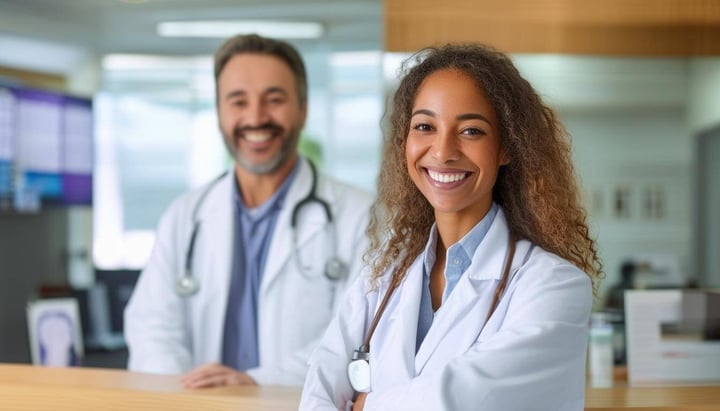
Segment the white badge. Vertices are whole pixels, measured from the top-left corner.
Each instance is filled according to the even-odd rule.
[[[370,366],[368,361],[364,359],[355,359],[348,364],[348,378],[353,388],[358,392],[370,392],[371,388]]]

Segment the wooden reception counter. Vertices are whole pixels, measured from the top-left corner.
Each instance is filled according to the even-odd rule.
[[[116,370],[85,368],[44,368],[27,365],[0,364],[0,410],[75,410],[79,411],[112,410],[219,410],[258,411],[262,410],[281,411],[297,410],[300,393],[300,389],[276,387],[230,387],[196,390],[186,390],[181,387],[177,377],[152,375]],[[693,387],[669,387],[643,388],[617,387],[606,389],[587,389],[585,411],[602,411],[632,409],[647,411],[699,411],[720,410],[720,386],[697,386]]]
[[[145,374],[116,370],[89,368],[45,368],[26,365],[0,364],[0,410],[26,410],[86,411],[109,410],[202,410],[213,411],[236,410],[242,411],[297,410],[300,394],[300,389],[277,387],[230,387],[196,390],[184,390],[177,377]]]

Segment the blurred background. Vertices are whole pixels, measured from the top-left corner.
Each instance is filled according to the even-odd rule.
[[[573,137],[573,153],[591,223],[607,273],[595,302],[598,310],[622,305],[622,290],[720,286],[720,144],[720,1],[691,0],[527,1],[283,0],[271,1],[179,0],[0,0],[0,277],[0,362],[30,362],[24,306],[33,298],[74,295],[80,303],[85,345],[89,353],[122,350],[122,309],[151,250],[158,218],[174,197],[219,175],[230,164],[216,125],[211,53],[228,37],[244,29],[286,39],[300,49],[308,68],[310,111],[301,146],[318,161],[323,172],[373,191],[380,160],[381,120],[402,60],[423,46],[450,41],[482,41],[510,53],[523,74],[557,112]],[[96,357],[99,366],[123,366],[122,361]],[[268,26],[237,26],[260,22],[276,23]]]

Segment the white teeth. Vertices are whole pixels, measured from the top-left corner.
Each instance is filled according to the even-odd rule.
[[[245,133],[245,139],[251,142],[264,142],[269,140],[272,136],[272,134],[268,133]]]
[[[466,177],[467,173],[441,173],[434,171],[428,170],[429,177],[435,181],[443,183],[448,183],[460,181]]]

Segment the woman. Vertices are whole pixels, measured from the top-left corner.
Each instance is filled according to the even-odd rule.
[[[505,55],[480,45],[449,45],[418,52],[395,94],[389,137],[385,144],[377,198],[368,232],[371,238],[367,272],[349,290],[340,311],[312,357],[300,409],[407,410],[582,410],[584,398],[587,327],[593,296],[593,281],[602,273],[595,242],[589,237],[585,213],[580,204],[567,135],[555,116]]]

